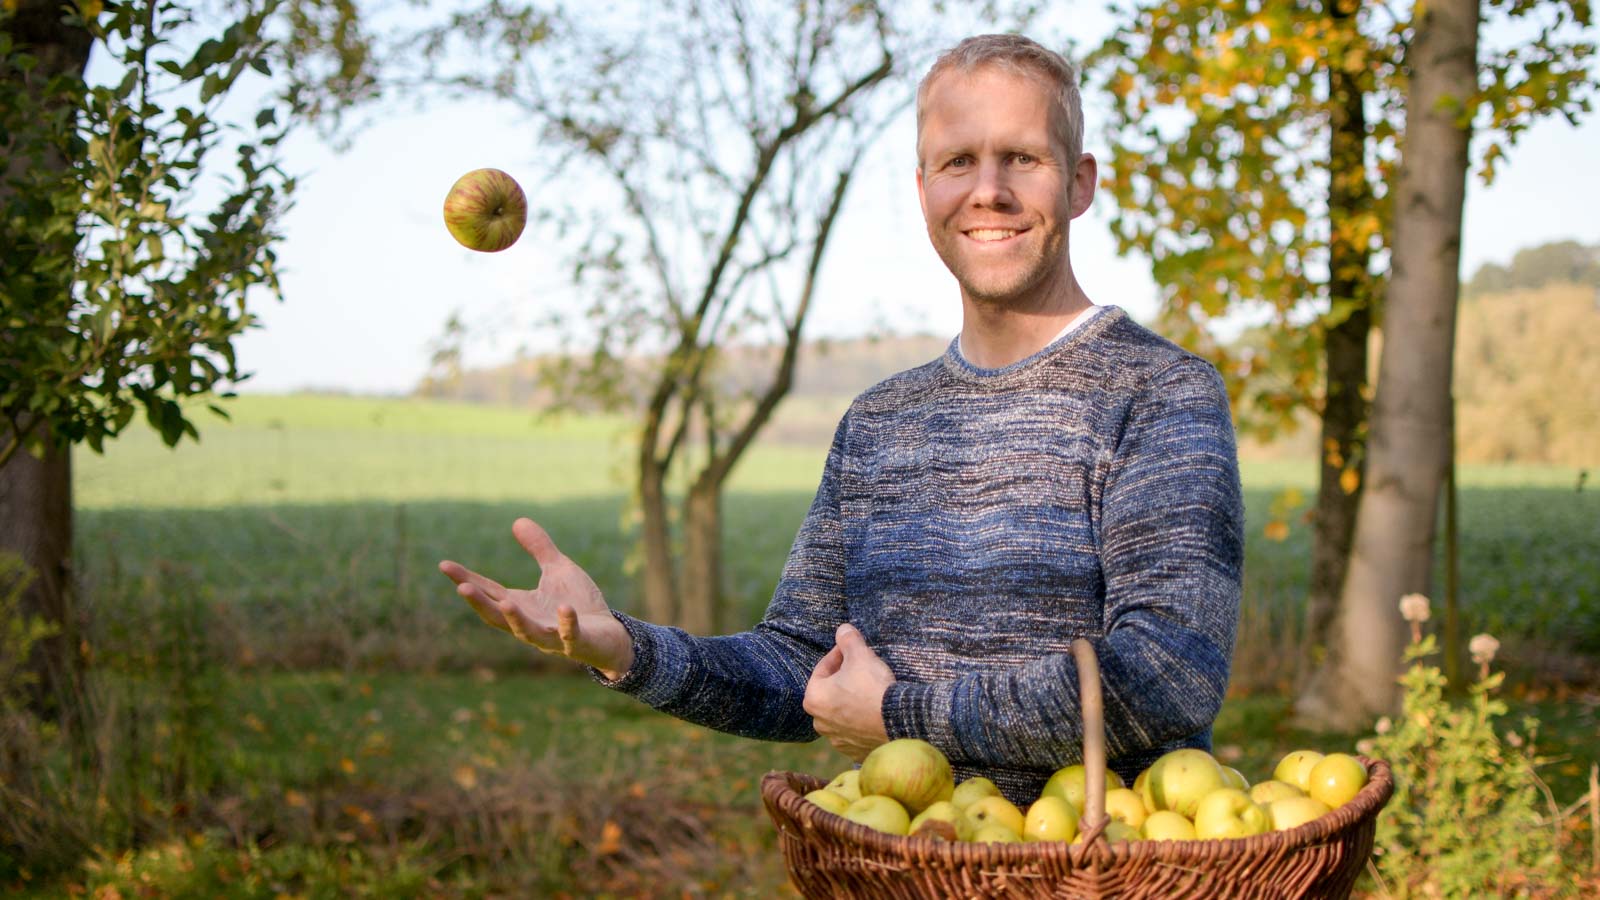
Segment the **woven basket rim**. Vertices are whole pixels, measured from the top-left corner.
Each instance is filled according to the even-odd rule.
[[[925,837],[892,835],[849,821],[804,799],[803,794],[826,783],[812,775],[774,770],[762,777],[761,792],[769,813],[781,828],[780,814],[801,825],[801,840],[810,830],[863,848],[878,856],[917,861],[919,865],[937,861],[952,866],[975,864],[1021,865],[1047,854],[1057,857],[1065,852],[1074,868],[1113,861],[1149,860],[1190,865],[1224,857],[1255,855],[1286,855],[1302,848],[1334,841],[1363,822],[1376,816],[1394,793],[1392,768],[1383,760],[1357,756],[1368,772],[1368,782],[1352,800],[1314,820],[1291,829],[1247,837],[1203,840],[1139,840],[1111,844],[1101,836],[1088,844],[1059,841],[1012,843],[948,842]]]

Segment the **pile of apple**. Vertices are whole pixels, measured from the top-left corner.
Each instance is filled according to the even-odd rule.
[[[1161,756],[1128,787],[1114,771],[1106,771],[1105,810],[1110,820],[1103,833],[1108,842],[1140,840],[1200,840],[1244,837],[1303,825],[1350,801],[1368,781],[1364,765],[1350,754],[1297,750],[1285,756],[1275,767],[1272,779],[1250,785],[1242,774],[1199,749],[1179,749]],[[1057,770],[1025,812],[1003,796],[991,780],[979,776],[955,784],[950,764],[941,751],[925,741],[906,738],[891,741],[870,752],[859,768],[841,772],[829,784],[805,795],[807,800],[827,811],[885,833],[977,842],[1077,841],[1086,801],[1085,768],[1076,764]]]

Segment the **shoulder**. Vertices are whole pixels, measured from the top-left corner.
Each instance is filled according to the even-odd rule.
[[[897,373],[886,378],[859,394],[851,404],[849,414],[857,416],[869,416],[903,409],[919,398],[926,397],[929,390],[939,382],[944,368],[944,356],[948,356],[951,350],[947,350],[945,355],[918,366]]]
[[[1164,392],[1178,386],[1205,393],[1224,392],[1221,375],[1211,362],[1137,322],[1120,311],[1096,336],[1097,352],[1105,363],[1104,376],[1107,386],[1120,393],[1139,395],[1158,388]]]

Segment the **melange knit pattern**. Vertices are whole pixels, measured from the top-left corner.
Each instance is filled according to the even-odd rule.
[[[801,704],[808,677],[843,621],[853,623],[897,677],[881,707],[890,737],[921,737],[943,749],[959,777],[987,775],[1015,802],[1030,801],[1053,770],[1081,759],[1080,695],[1069,643],[1078,636],[1091,639],[1101,661],[1108,751],[1112,766],[1128,778],[1169,748],[1210,746],[1210,729],[1225,694],[1241,590],[1243,512],[1233,428],[1222,380],[1211,365],[1137,324],[1118,308],[1109,307],[1035,355],[1003,369],[978,370],[952,346],[941,359],[885,380],[856,399],[838,427],[820,485],[764,619],[748,633],[703,638],[617,614],[634,639],[635,664],[613,687],[667,713],[719,730],[764,739],[808,742],[817,736]]]

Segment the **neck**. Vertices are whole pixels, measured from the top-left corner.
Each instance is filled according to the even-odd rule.
[[[1034,301],[1000,302],[977,300],[963,293],[963,319],[961,335],[961,350],[968,362],[980,368],[992,369],[1005,367],[1035,354],[1049,344],[1070,322],[1093,305],[1068,269],[1064,288]]]

